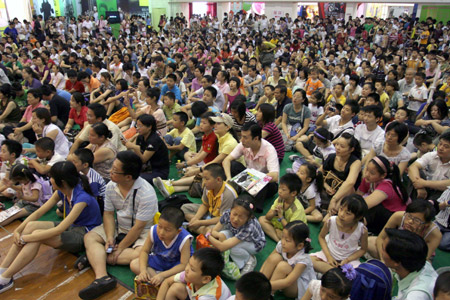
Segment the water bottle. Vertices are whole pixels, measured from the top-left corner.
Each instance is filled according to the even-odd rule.
[[[182,168],[177,168],[178,172],[178,176],[181,177],[183,176],[183,168],[181,167]],[[177,164],[180,164],[181,162],[181,160],[179,160],[178,159]]]

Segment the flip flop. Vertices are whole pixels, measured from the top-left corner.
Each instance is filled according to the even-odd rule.
[[[80,271],[90,266],[89,260],[88,259],[86,255],[84,255],[86,254],[82,255],[75,261],[74,265],[74,269],[76,269]]]
[[[108,292],[115,288],[117,284],[117,280],[112,277],[108,276],[103,277],[95,280],[87,287],[83,289],[79,292],[79,297],[84,300],[91,300],[95,299]]]

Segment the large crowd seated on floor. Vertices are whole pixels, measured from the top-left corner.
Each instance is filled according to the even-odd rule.
[[[155,29],[142,17],[123,14],[118,34],[103,16],[74,18],[34,16],[32,21],[13,19],[3,33],[0,44],[0,201],[10,207],[0,223],[2,227],[20,218],[7,255],[0,258],[0,294],[14,287],[14,276],[33,260],[42,244],[79,255],[74,267],[79,270],[91,266],[96,279],[78,292],[81,299],[94,299],[115,288],[118,281],[107,273],[107,265],[129,265],[138,282],[147,282],[160,288],[156,299],[266,300],[280,290],[287,297],[299,299],[448,299],[450,272],[437,272],[431,267],[437,251],[450,251],[450,24],[430,18],[420,21],[407,15],[387,18],[306,18],[288,14],[277,19],[241,12],[226,13],[223,18],[193,15],[190,19],[178,12],[174,18],[162,15]],[[364,298],[362,279],[366,268],[378,273],[389,268],[384,283],[370,287],[373,293],[385,293],[383,298]],[[249,193],[239,180],[246,181],[254,169],[267,177],[259,190]],[[254,271],[258,256],[270,238],[277,244],[258,272]],[[59,222],[38,221],[45,213],[56,210]],[[232,296],[223,278],[236,281],[236,296]],[[318,236],[310,235],[309,222],[322,225]],[[166,199],[159,215],[157,191]],[[180,196],[183,191],[200,200],[194,203]],[[319,243],[321,251],[311,250],[312,240]],[[197,250],[193,251],[194,233],[197,237]]]

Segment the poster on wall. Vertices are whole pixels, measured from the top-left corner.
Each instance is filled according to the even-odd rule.
[[[55,16],[55,1],[59,1],[60,0],[33,0],[34,9],[36,15],[42,15],[44,19],[45,20],[46,20],[51,16]],[[58,3],[58,8],[59,6],[59,2]]]
[[[345,16],[346,3],[335,3],[334,2],[330,3],[324,3],[322,2],[318,4],[319,16],[321,18],[330,17],[334,17],[338,19],[343,19]]]
[[[318,16],[319,14],[319,9],[317,5],[299,5],[298,14],[300,16],[310,19],[314,18],[314,16]]]
[[[148,15],[149,11],[149,6],[147,5],[142,5],[141,7],[141,3],[145,4],[145,1],[135,0],[117,0],[117,7],[120,7],[122,11],[126,14],[135,15]]]
[[[0,31],[3,31],[8,25],[8,19],[7,12],[4,0],[0,0]]]
[[[117,4],[118,4],[116,0],[97,0],[97,4],[98,14],[100,17],[101,15],[105,16],[105,12],[108,11],[117,11]]]

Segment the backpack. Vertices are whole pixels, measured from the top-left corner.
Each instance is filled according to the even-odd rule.
[[[175,207],[180,208],[184,204],[192,203],[187,197],[186,195],[179,194],[177,195],[173,195],[168,197],[163,200],[158,202],[158,211],[161,212],[167,207]]]
[[[46,179],[40,176],[34,175],[34,178],[35,176],[37,182],[42,185],[41,194],[42,192],[42,197],[39,198],[39,203],[41,206],[49,200],[53,194],[53,190],[50,180],[46,180]]]
[[[378,260],[373,259],[361,264],[357,269],[356,267],[357,275],[355,279],[354,278],[350,296],[351,299],[366,300],[391,300],[392,298],[391,294],[392,290],[392,276],[389,269],[387,268],[385,264]]]

